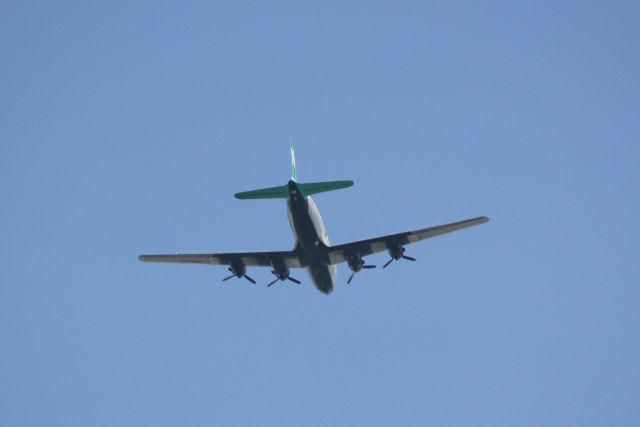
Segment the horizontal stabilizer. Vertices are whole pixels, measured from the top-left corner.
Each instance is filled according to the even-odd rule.
[[[341,181],[315,182],[316,183],[298,183],[298,186],[303,194],[307,196],[323,192],[331,191],[346,188],[353,186],[354,182],[349,180],[343,180]]]
[[[354,182],[349,180],[344,180],[340,181],[317,182],[311,183],[298,183],[292,182],[304,196],[308,196],[319,193],[341,189],[353,186]],[[236,193],[235,197],[239,199],[254,199],[289,198],[289,185],[272,187]]]
[[[237,193],[234,195],[238,199],[257,199],[280,198],[288,198],[289,193],[288,190],[288,186],[284,186],[272,187]]]

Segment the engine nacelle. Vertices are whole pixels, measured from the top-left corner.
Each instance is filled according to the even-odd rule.
[[[272,273],[281,280],[285,280],[289,278],[290,273],[290,269],[289,268],[283,260],[274,260],[271,264],[273,268]]]
[[[366,265],[364,261],[360,255],[356,253],[347,254],[346,258],[347,264],[348,262],[349,267],[353,272],[347,281],[347,283],[351,283],[352,280],[356,273],[357,273],[363,269],[367,269],[376,268],[376,265]]]
[[[404,255],[405,249],[403,243],[397,242],[388,242],[386,246],[391,259],[384,264],[382,268],[386,268],[392,261],[396,260],[405,259],[411,261],[416,261],[416,259],[410,256]]]
[[[240,278],[245,276],[246,274],[246,266],[242,260],[240,259],[234,259],[227,265],[229,265],[229,269],[236,277]]]
[[[273,269],[271,272],[276,276],[276,279],[269,283],[267,287],[273,286],[276,282],[288,280],[294,283],[298,284],[302,283],[300,281],[290,276],[290,269],[286,264],[283,259],[276,259],[271,262]]]
[[[254,284],[257,282],[246,274],[246,266],[242,260],[238,258],[234,258],[236,259],[231,259],[228,263],[228,269],[232,274],[232,275],[224,278],[223,281],[226,281],[234,277],[240,278],[244,278],[250,282]]]
[[[387,245],[388,252],[392,259],[397,260],[398,260],[403,257],[404,253],[405,253],[405,249],[402,244],[398,243],[391,243]]]
[[[364,265],[364,261],[360,255],[358,254],[349,254],[347,257],[347,262],[349,266],[350,269],[354,272],[358,272],[362,269]]]

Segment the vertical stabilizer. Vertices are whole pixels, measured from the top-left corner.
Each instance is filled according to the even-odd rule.
[[[296,167],[295,154],[293,144],[291,139],[290,138],[290,142],[291,165],[291,180],[296,181],[297,181],[297,174]]]

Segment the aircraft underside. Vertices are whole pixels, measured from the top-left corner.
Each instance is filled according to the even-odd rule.
[[[328,294],[332,292],[337,275],[337,266],[330,263],[327,253],[327,249],[330,243],[318,209],[311,197],[306,198],[301,196],[295,182],[291,181],[288,186],[290,194],[288,202],[288,214],[292,230],[296,238],[297,246],[303,253],[303,257],[309,266],[308,271],[315,285],[321,292]]]
[[[293,148],[291,146],[291,180],[285,185],[238,193],[234,196],[239,199],[261,199],[278,198],[287,200],[289,222],[296,239],[295,249],[284,251],[268,251],[140,255],[139,260],[151,262],[205,264],[216,265],[225,265],[231,274],[222,280],[226,281],[233,278],[245,279],[255,284],[255,280],[247,275],[247,267],[259,266],[268,267],[276,278],[267,285],[271,286],[280,281],[289,281],[300,284],[299,280],[290,276],[290,269],[295,268],[306,268],[318,290],[326,294],[333,292],[337,274],[337,264],[346,263],[352,272],[346,283],[350,283],[357,272],[376,266],[365,264],[363,257],[380,252],[388,252],[390,259],[383,265],[384,269],[394,261],[404,260],[415,261],[415,258],[405,255],[405,245],[484,223],[488,221],[488,217],[480,217],[409,231],[386,235],[335,245],[330,244],[327,233],[318,209],[310,196],[314,194],[346,188],[353,185],[353,181],[335,181],[304,183],[298,183]]]

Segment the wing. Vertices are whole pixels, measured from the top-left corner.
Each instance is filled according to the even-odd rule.
[[[295,249],[291,251],[274,251],[252,252],[209,253],[179,253],[173,254],[141,255],[138,257],[140,261],[151,262],[182,263],[208,264],[217,265],[227,265],[240,261],[246,266],[270,266],[274,263],[283,262],[290,268],[304,267],[306,264],[301,255],[301,251]]]
[[[394,245],[403,245],[419,241],[484,223],[490,219],[486,217],[478,217],[470,219],[426,228],[413,231],[404,232],[383,236],[332,246],[328,248],[328,254],[330,263],[335,264],[346,261],[347,256],[350,254],[364,256],[383,251]]]

